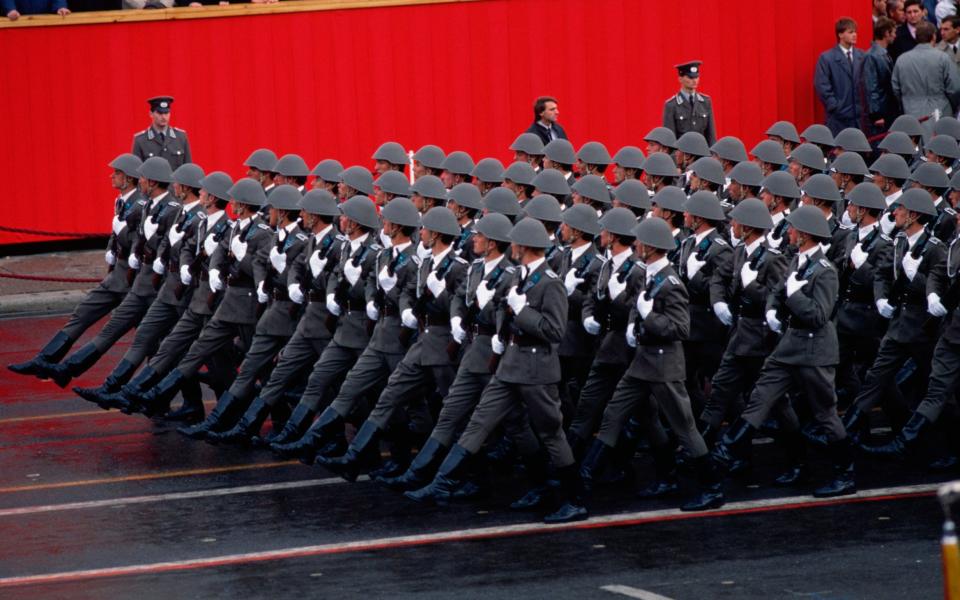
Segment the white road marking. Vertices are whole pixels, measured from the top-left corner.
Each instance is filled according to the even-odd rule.
[[[614,584],[602,586],[600,589],[608,592],[642,600],[671,600],[673,599],[649,591],[624,585]]]

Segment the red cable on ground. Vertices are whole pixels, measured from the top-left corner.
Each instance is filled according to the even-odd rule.
[[[92,278],[70,278],[62,277],[42,276],[26,275],[11,273],[4,273],[0,272],[0,278],[16,279],[20,280],[67,283],[99,283],[102,279]]]

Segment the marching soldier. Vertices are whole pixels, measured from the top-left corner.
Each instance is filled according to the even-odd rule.
[[[151,126],[134,136],[132,153],[144,161],[152,157],[160,157],[167,160],[173,170],[184,164],[192,162],[190,146],[186,131],[169,125],[171,106],[175,98],[168,96],[158,96],[146,100],[150,106]]]
[[[640,179],[643,162],[645,158],[642,151],[637,147],[633,146],[624,146],[613,156],[612,160],[614,164],[614,185],[618,185],[629,179]]]
[[[431,175],[439,177],[442,172],[442,164],[446,156],[445,152],[438,146],[428,144],[420,148],[413,156],[413,170],[414,180],[418,179],[426,175]]]
[[[570,200],[571,188],[567,181],[560,172],[554,169],[545,169],[539,173],[533,181],[534,193],[534,197],[543,194],[553,196],[562,206],[566,207],[570,205]],[[521,207],[525,209],[529,202],[521,203]]]
[[[646,186],[638,180],[634,179],[625,181],[613,189],[612,207],[625,207],[632,211],[638,219],[644,218],[652,208],[649,191]]]
[[[543,163],[544,169],[554,169],[560,171],[564,176],[569,186],[572,186],[576,180],[576,176],[573,171],[573,165],[578,161],[572,144],[566,139],[558,138],[548,143],[544,148],[544,156]]]
[[[312,185],[312,189],[323,189],[336,197],[339,180],[339,174],[344,170],[342,164],[338,161],[334,159],[324,159],[318,163],[310,173],[314,178]]]
[[[674,185],[679,174],[678,169],[672,157],[668,154],[657,152],[648,156],[643,165],[644,179],[647,186],[654,195],[665,187]]]
[[[788,234],[789,222],[785,219],[790,213],[792,206],[799,201],[802,195],[794,177],[784,171],[777,171],[765,177],[761,184],[760,198],[768,208],[773,222],[773,227],[766,237],[769,247],[777,249],[788,257],[792,256],[795,250],[791,245]]]
[[[672,155],[676,148],[677,139],[673,130],[666,127],[654,127],[643,139],[647,143],[646,152],[648,156],[654,153],[662,153]]]
[[[789,121],[777,121],[768,128],[765,133],[768,139],[780,145],[785,156],[789,155],[795,147],[801,143],[801,139],[795,125]]]
[[[537,175],[533,168],[528,163],[524,162],[516,161],[507,168],[504,173],[504,180],[502,187],[511,190],[516,196],[518,203],[524,203],[534,196],[534,191],[533,182]]]
[[[607,149],[601,142],[591,141],[586,143],[581,147],[576,156],[578,169],[581,176],[590,174],[603,177],[612,160]]]
[[[470,155],[462,151],[455,151],[447,155],[442,165],[442,173],[440,177],[446,189],[451,189],[456,185],[462,183],[470,183],[475,164]]]
[[[295,154],[287,154],[278,159],[272,170],[275,173],[274,180],[275,185],[278,186],[286,184],[295,187],[301,195],[306,193],[306,182],[310,172],[309,168],[303,158]],[[272,196],[273,187],[268,193],[268,196]],[[271,222],[271,226],[276,227],[276,223]],[[269,206],[272,206],[272,201],[269,201]]]
[[[448,196],[447,206],[454,215],[460,228],[460,233],[453,243],[453,251],[458,256],[470,263],[475,257],[471,239],[474,233],[475,220],[483,207],[482,197],[479,189],[469,184],[460,184],[449,191]]]
[[[824,244],[824,252],[827,258],[839,269],[843,268],[844,262],[844,252],[846,248],[846,239],[855,232],[852,225],[844,225],[841,220],[835,217],[836,211],[835,206],[843,203],[839,190],[831,177],[821,173],[812,176],[801,185],[802,196],[801,200],[802,204],[813,206],[823,213],[830,231],[830,240]]]
[[[247,169],[246,176],[258,182],[263,188],[267,197],[275,187],[275,183],[274,179],[275,173],[273,170],[278,160],[276,155],[272,150],[261,148],[253,152],[243,164]]]
[[[760,142],[751,150],[754,160],[760,167],[764,177],[775,171],[784,170],[787,166],[788,162],[783,150],[783,145],[773,140],[768,139]]]
[[[488,194],[483,197],[483,214],[502,214],[506,216],[513,222],[518,221],[522,209],[520,204],[517,199],[517,195],[505,187],[492,189]]]
[[[402,145],[396,142],[389,141],[380,145],[371,157],[375,162],[375,171],[379,177],[388,171],[393,170],[404,173],[408,162],[408,156]]]
[[[934,163],[926,162],[916,168],[910,178],[915,186],[928,192],[938,213],[930,227],[934,234],[940,241],[947,243],[952,237],[957,225],[956,220],[957,214],[946,199],[946,195],[950,187],[950,181],[942,166]]]
[[[472,180],[472,184],[477,187],[481,194],[484,194],[493,188],[498,187],[503,183],[504,175],[504,168],[501,162],[494,158],[482,158],[475,166],[471,172]]]
[[[542,223],[546,229],[553,245],[546,250],[545,258],[552,269],[559,269],[563,257],[561,240],[557,236],[563,212],[556,198],[548,194],[539,194],[526,203],[523,208],[525,216],[536,219]]]
[[[692,61],[674,65],[678,72],[681,89],[676,95],[669,98],[664,104],[663,117],[663,126],[673,132],[677,138],[690,131],[700,133],[706,140],[708,145],[712,145],[716,140],[716,132],[711,97],[696,91],[699,84],[701,61]]]

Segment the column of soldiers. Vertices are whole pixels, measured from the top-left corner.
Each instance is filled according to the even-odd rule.
[[[810,483],[809,448],[825,449],[833,466],[813,495],[828,497],[855,493],[857,453],[896,458],[931,454],[940,468],[956,463],[960,356],[958,200],[960,122],[941,118],[930,132],[910,117],[901,117],[876,151],[854,130],[835,137],[816,125],[799,134],[791,122],[777,121],[750,152],[732,135],[709,145],[701,133],[655,128],[645,137],[646,151],[628,145],[612,155],[595,140],[575,151],[569,141],[522,134],[512,145],[513,165],[425,145],[409,159],[402,145],[387,141],[372,155],[376,172],[326,159],[311,170],[302,158],[261,149],[251,153],[240,181],[187,162],[174,169],[163,156],[120,155],[109,165],[116,194],[104,279],[33,359],[8,368],[66,386],[98,361],[123,334],[136,327],[134,341],[100,386],[73,390],[102,408],[179,422],[182,435],[216,444],[258,447],[328,469],[353,482],[362,473],[415,501],[444,503],[471,498],[491,487],[491,471],[506,458],[523,464],[528,486],[510,507],[544,512],[547,523],[586,519],[590,493],[600,484],[634,481],[632,459],[641,447],[654,459],[640,498],[680,495],[683,468],[693,472],[695,487],[680,507],[704,511],[724,504],[723,481],[752,467],[752,438],[770,434],[783,455],[775,486],[801,486]],[[109,314],[109,320],[91,342],[69,353],[80,334]],[[880,446],[870,436],[881,412],[895,436]],[[200,383],[214,390],[218,403],[205,415]]]

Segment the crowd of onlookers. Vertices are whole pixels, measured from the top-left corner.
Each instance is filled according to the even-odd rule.
[[[2,14],[11,20],[17,20],[21,15],[44,14],[58,14],[65,17],[73,12],[119,10],[158,9],[180,7],[197,7],[205,5],[218,5],[223,6],[242,3],[273,4],[280,0],[70,0],[69,5],[66,0],[0,0],[2,8]]]

